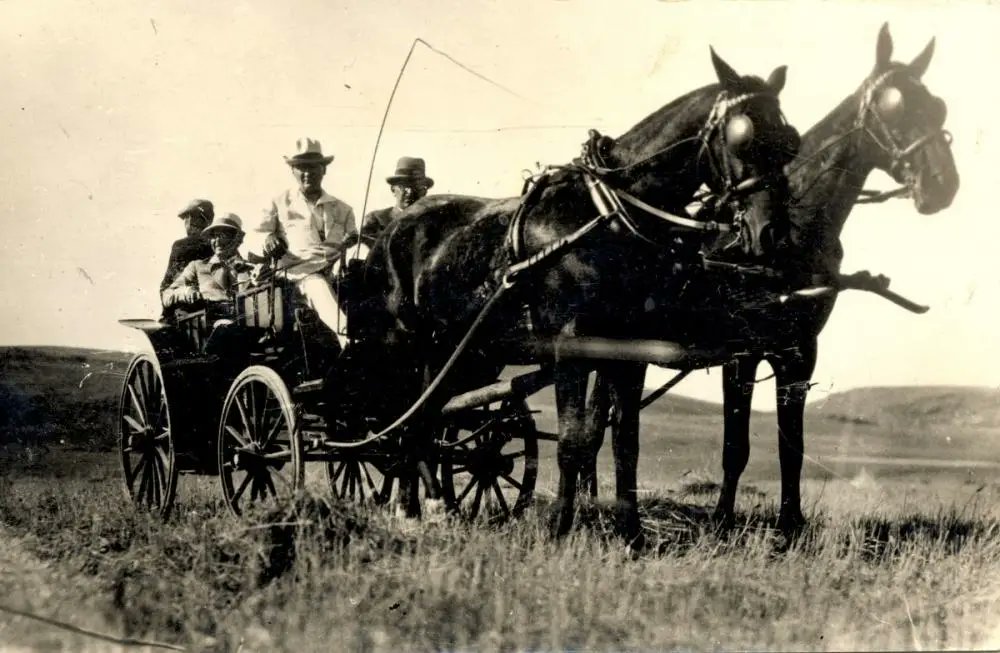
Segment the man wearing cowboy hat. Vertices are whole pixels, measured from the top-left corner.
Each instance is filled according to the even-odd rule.
[[[268,234],[264,246],[264,256],[281,258],[280,262],[290,280],[294,281],[322,320],[337,338],[342,348],[346,346],[346,318],[339,306],[325,275],[340,256],[343,243],[347,239],[356,236],[357,231],[353,209],[347,204],[323,190],[321,183],[328,165],[335,157],[323,155],[320,143],[312,138],[300,138],[296,143],[296,153],[284,158],[297,182],[297,187],[283,192],[273,200],[257,230]]]
[[[422,158],[403,156],[398,161],[395,174],[386,178],[396,202],[394,206],[372,211],[365,216],[361,230],[361,238],[370,246],[381,232],[401,215],[403,211],[413,203],[426,195],[428,190],[434,185],[434,180],[426,175],[425,168],[425,162]]]
[[[171,249],[166,270],[160,285],[160,292],[164,291],[178,275],[190,262],[210,256],[212,252],[211,244],[201,235],[204,228],[210,224],[214,216],[214,210],[211,202],[204,199],[193,199],[178,214],[179,218],[183,219],[187,236],[174,242]]]
[[[239,254],[237,250],[244,237],[241,220],[236,214],[228,213],[214,219],[210,225],[203,230],[202,234],[210,244],[211,252],[209,256],[189,263],[176,278],[160,295],[165,309],[172,309],[206,303],[221,314],[229,314],[232,309],[231,301],[235,293],[239,275],[250,271],[250,266]]]

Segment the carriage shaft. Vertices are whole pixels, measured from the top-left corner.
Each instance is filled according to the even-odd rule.
[[[495,401],[512,397],[524,398],[531,395],[552,383],[552,368],[543,368],[538,370],[517,376],[511,379],[497,382],[456,396],[449,400],[442,410],[442,415],[448,415],[463,410],[486,405]]]

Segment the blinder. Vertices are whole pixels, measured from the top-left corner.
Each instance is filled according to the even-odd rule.
[[[888,121],[895,121],[903,112],[905,108],[904,103],[904,97],[901,91],[895,86],[888,86],[879,93],[875,105],[876,109],[882,118]]]

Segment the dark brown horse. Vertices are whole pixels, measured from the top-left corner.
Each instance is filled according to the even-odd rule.
[[[684,211],[703,184],[721,208],[742,203],[744,196],[767,196],[769,205],[783,206],[787,189],[782,170],[798,148],[798,133],[784,122],[777,96],[784,84],[784,66],[775,70],[768,80],[739,75],[713,52],[712,59],[719,82],[692,92],[659,109],[617,139],[593,139],[585,159],[542,177],[525,198],[498,200],[458,196],[431,196],[416,203],[377,240],[368,259],[365,282],[369,299],[355,323],[366,325],[360,341],[389,349],[398,363],[416,359],[434,373],[476,322],[477,333],[436,397],[438,403],[454,393],[492,380],[502,366],[524,356],[509,345],[512,335],[520,334],[527,305],[534,338],[586,336],[629,338],[650,313],[650,296],[681,285],[689,266],[700,266],[699,248],[718,234],[711,224],[689,218]],[[587,375],[598,363],[542,355],[540,361],[553,364],[560,433],[558,451],[560,482],[555,528],[561,534],[570,528],[580,465],[585,459],[586,426],[583,412]],[[532,261],[509,287],[511,265]],[[765,220],[781,220],[780,211],[756,213]],[[745,232],[759,235],[765,228],[756,225]]]
[[[960,184],[950,147],[950,135],[943,129],[947,105],[920,82],[933,54],[933,39],[909,65],[891,61],[893,47],[887,24],[883,26],[878,36],[875,68],[859,88],[805,134],[798,159],[790,166],[789,183],[795,201],[789,208],[792,274],[808,285],[836,282],[843,256],[840,234],[871,170],[884,170],[908,190],[919,214],[932,214],[950,206]],[[750,408],[756,370],[761,360],[767,360],[776,376],[781,488],[779,527],[792,533],[805,523],[801,509],[800,480],[804,452],[803,421],[805,402],[817,356],[817,339],[835,304],[836,294],[822,298],[792,302],[774,310],[769,320],[791,325],[764,350],[740,357],[725,366],[723,379],[725,423],[723,458],[724,480],[715,515],[726,524],[733,520],[737,483],[748,461]]]
[[[766,359],[776,375],[779,452],[782,477],[779,528],[793,534],[805,523],[801,509],[800,479],[803,456],[803,418],[805,401],[817,355],[817,338],[834,306],[836,294],[778,302],[765,299],[797,288],[826,285],[837,287],[843,253],[839,238],[843,225],[861,195],[866,178],[874,168],[884,170],[907,189],[921,215],[937,212],[950,205],[958,187],[958,177],[950,149],[950,136],[943,128],[947,108],[920,81],[933,54],[933,40],[909,65],[891,61],[892,41],[886,24],[879,33],[875,68],[858,89],[804,135],[798,157],[789,167],[788,181],[793,200],[788,209],[788,230],[777,236],[775,265],[780,267],[781,279],[730,272],[704,276],[686,288],[716,310],[682,311],[693,303],[683,296],[666,311],[660,335],[691,346],[727,346],[734,354],[724,366],[724,481],[714,517],[725,525],[733,521],[737,483],[748,461],[750,408],[757,365]],[[621,394],[622,381],[618,378],[609,389],[599,377],[591,400],[596,430],[602,433],[608,401],[617,406],[612,415],[613,437],[625,443],[616,447],[619,494],[634,492],[634,454],[618,460],[619,447],[637,451],[638,408],[644,374],[631,369],[632,392]],[[751,202],[748,211],[767,211],[771,208],[760,202]],[[592,442],[590,470],[600,442],[600,433]]]

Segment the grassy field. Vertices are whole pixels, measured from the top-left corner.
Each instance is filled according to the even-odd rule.
[[[640,470],[643,524],[649,546],[635,557],[613,536],[609,462],[602,452],[602,502],[581,505],[577,531],[564,541],[552,541],[544,527],[556,477],[552,446],[543,446],[537,506],[520,520],[500,527],[456,522],[412,523],[384,511],[328,502],[317,478],[310,483],[315,493],[280,511],[237,520],[224,510],[216,478],[181,477],[177,510],[167,524],[134,510],[123,497],[114,454],[58,445],[29,467],[8,461],[0,478],[0,535],[46,564],[52,573],[16,583],[0,561],[0,590],[19,587],[0,603],[112,633],[176,643],[193,650],[243,651],[412,650],[903,650],[1000,647],[1000,477],[1000,429],[981,421],[952,419],[953,413],[910,419],[919,409],[893,407],[891,423],[874,407],[860,419],[827,409],[810,413],[804,493],[810,529],[789,547],[773,530],[778,479],[774,415],[754,414],[752,457],[739,500],[739,527],[717,534],[707,516],[715,502],[721,440],[718,407],[680,400],[662,404],[645,415]],[[86,640],[10,616],[0,616],[0,644],[37,650],[81,650]],[[552,419],[547,398],[535,400],[543,426]]]

